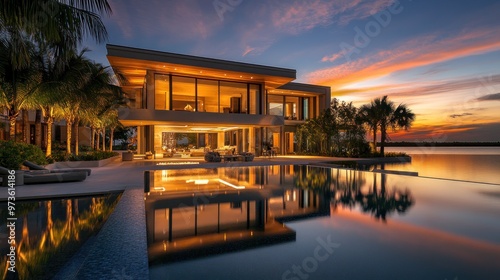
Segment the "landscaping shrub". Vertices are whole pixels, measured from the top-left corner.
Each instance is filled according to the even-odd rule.
[[[21,142],[7,141],[0,141],[0,165],[6,168],[11,169],[21,169],[23,161],[27,160],[35,163],[41,165],[47,164],[47,161],[43,152],[40,148],[34,145],[29,144]]]
[[[56,162],[73,161],[90,161],[101,160],[113,157],[118,155],[119,154],[115,152],[105,151],[90,151],[88,152],[84,152],[77,155],[72,154],[68,154],[64,152],[59,152],[53,153],[50,158],[49,156],[47,159],[50,163]]]
[[[118,155],[118,153],[117,152],[103,151],[90,151],[92,152],[81,153],[77,156],[78,155],[70,155],[69,160],[70,161],[92,161],[101,160],[113,157]]]

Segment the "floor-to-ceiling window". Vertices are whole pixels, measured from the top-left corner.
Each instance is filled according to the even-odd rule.
[[[195,78],[185,77],[172,76],[172,110],[183,111],[196,111],[195,90],[196,92]]]
[[[268,105],[268,115],[272,115],[283,116],[284,110],[284,105],[283,107],[284,99],[283,101],[284,96],[276,95],[268,95],[268,101],[267,99]]]
[[[197,104],[198,108],[197,111],[202,112],[219,112],[218,81],[202,79],[197,79]]]
[[[249,106],[250,104],[249,113],[252,114],[260,114],[260,98],[261,94],[260,85],[254,84],[250,84],[249,87]]]
[[[303,102],[302,107],[303,111],[302,112],[302,119],[305,120],[309,119],[310,118],[309,113],[309,105],[310,103],[309,98],[303,98]]]
[[[297,120],[298,118],[299,99],[298,97],[285,96],[285,111],[284,113],[285,119],[293,120]]]
[[[169,110],[170,108],[170,96],[169,75],[165,75],[157,74],[155,76],[155,110]]]
[[[247,113],[247,83],[240,83],[220,81],[220,112],[227,113]]]
[[[224,113],[257,114],[261,114],[261,85],[245,83],[196,78],[163,74],[155,74],[155,110],[164,110],[193,111],[203,112]]]

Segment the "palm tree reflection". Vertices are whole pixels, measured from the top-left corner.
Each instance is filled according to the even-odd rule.
[[[396,186],[387,186],[387,174],[361,172],[349,169],[333,169],[304,166],[298,166],[294,178],[295,186],[299,188],[322,190],[329,193],[331,200],[331,204],[335,210],[340,206],[345,208],[354,209],[358,207],[362,212],[371,214],[376,219],[386,222],[388,217],[394,213],[402,214],[409,210],[416,202],[409,189],[402,189]],[[368,179],[372,175],[371,185]]]
[[[113,210],[121,194],[113,194],[111,195],[89,199],[80,199],[82,203],[78,203],[79,199],[72,199],[25,203],[19,203],[19,215],[17,220],[22,227],[22,233],[16,236],[16,254],[18,258],[16,266],[18,279],[48,279],[54,276],[61,264],[61,260],[69,258],[91,234],[95,233]],[[4,254],[2,261],[6,265],[3,276],[4,280],[7,272],[7,261]],[[6,215],[5,211],[0,211],[2,217]]]

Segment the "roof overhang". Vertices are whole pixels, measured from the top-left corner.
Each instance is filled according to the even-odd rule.
[[[129,83],[126,87],[142,87],[147,70],[151,70],[160,73],[181,75],[217,79],[262,83],[268,88],[276,88],[284,85],[296,79],[296,70],[291,69],[267,66],[238,62],[209,58],[142,49],[108,44],[107,49],[108,52],[107,57],[113,69],[117,70],[126,77]]]

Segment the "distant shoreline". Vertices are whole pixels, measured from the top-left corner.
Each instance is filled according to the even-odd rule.
[[[385,143],[384,147],[500,147],[500,142],[391,142],[389,143]],[[377,146],[380,146],[380,143],[377,143]]]

